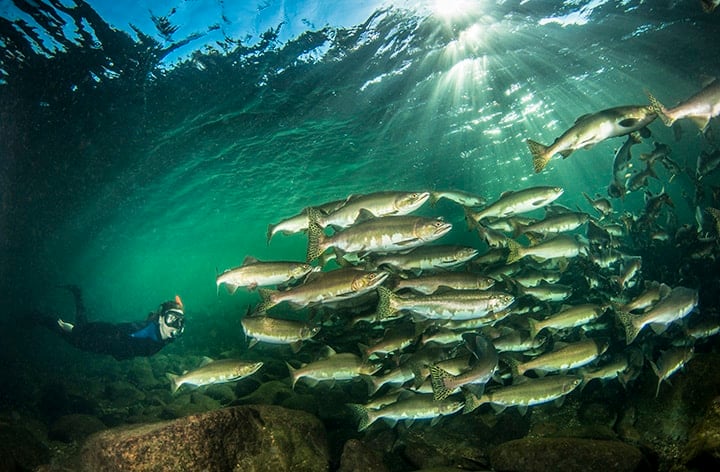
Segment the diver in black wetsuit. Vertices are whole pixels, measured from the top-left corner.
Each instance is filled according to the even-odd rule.
[[[61,286],[70,291],[74,296],[76,308],[76,314],[75,323],[69,323],[59,318],[49,317],[44,317],[41,322],[55,331],[59,332],[66,341],[80,349],[92,352],[111,355],[119,360],[140,356],[151,356],[183,334],[185,320],[182,302],[177,295],[174,301],[166,301],[154,312],[150,313],[145,321],[139,322],[114,324],[105,322],[88,322],[80,289],[74,285]]]

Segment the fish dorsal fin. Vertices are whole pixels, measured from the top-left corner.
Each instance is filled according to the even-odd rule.
[[[243,266],[253,264],[260,262],[258,259],[252,256],[249,255],[245,257],[242,263]]]
[[[308,283],[318,279],[324,276],[324,272],[321,270],[317,271],[314,271],[308,274],[305,279],[303,283]]]
[[[211,363],[215,360],[207,356],[203,356],[200,362],[199,367],[202,367]]]
[[[514,193],[514,191],[512,190],[508,190],[503,192],[502,192],[499,198],[504,198]]]
[[[698,127],[701,131],[704,131],[707,126],[709,122],[709,117],[690,117],[690,120],[694,122]]]
[[[667,330],[668,326],[664,324],[660,323],[650,323],[651,330],[652,329],[655,333],[655,334],[659,335],[663,333]]]
[[[479,398],[480,397],[484,394],[485,386],[485,384],[466,384],[463,388],[470,392]]]
[[[412,398],[417,394],[411,390],[405,389],[397,396],[397,401],[406,400]]]
[[[587,113],[580,116],[575,120],[574,124],[577,124],[586,119],[592,115],[591,113]]]
[[[364,208],[359,211],[357,218],[356,218],[354,223],[358,223],[377,218],[375,217],[377,216],[367,209]]]
[[[319,359],[323,359],[328,358],[337,354],[337,352],[331,347],[327,345],[322,349],[322,350],[318,358]]]
[[[523,375],[524,376],[517,376],[512,379],[512,384],[513,386],[520,385],[533,381],[531,379]]]
[[[709,86],[714,82],[719,79],[718,78],[714,76],[705,74],[701,74],[699,75],[700,85],[704,88],[705,88]]]

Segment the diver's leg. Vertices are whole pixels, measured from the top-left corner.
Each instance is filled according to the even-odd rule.
[[[74,298],[76,309],[75,325],[83,324],[87,324],[87,317],[84,305],[82,298],[82,294],[81,290],[79,286],[70,284],[71,285],[62,285],[61,288],[65,288],[73,294]]]
[[[74,325],[71,323],[66,322],[60,318],[56,316],[46,314],[37,310],[31,310],[25,314],[24,319],[28,320],[57,332],[64,334],[72,332]]]

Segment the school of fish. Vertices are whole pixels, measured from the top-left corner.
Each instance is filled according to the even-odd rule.
[[[669,109],[649,93],[649,105],[620,106],[582,116],[549,147],[528,139],[536,173],[542,171],[555,153],[563,156],[614,137],[627,137],[614,156],[608,198],[583,194],[590,208],[588,212],[562,205],[564,189],[558,186],[536,186],[506,192],[489,203],[483,196],[457,191],[390,191],[374,192],[316,204],[268,227],[267,241],[292,233],[307,233],[305,260],[264,261],[248,256],[241,265],[218,274],[215,284],[233,294],[240,288],[257,292],[262,300],[240,320],[250,348],[261,342],[297,353],[305,343],[323,341],[324,351],[310,364],[286,363],[291,385],[333,386],[338,382],[361,381],[368,385],[367,402],[348,404],[362,431],[381,419],[393,425],[399,421],[438,420],[444,416],[471,412],[484,404],[499,412],[514,406],[524,413],[529,407],[562,399],[594,380],[631,383],[647,365],[657,377],[657,389],[692,359],[694,344],[720,332],[720,321],[700,315],[698,288],[661,283],[643,278],[643,260],[632,248],[673,238],[690,259],[711,259],[717,256],[720,212],[711,206],[702,210],[703,180],[720,166],[720,150],[703,151],[694,172],[682,168],[672,159],[670,146],[655,141],[653,151],[638,156],[645,169],[632,173],[632,147],[651,137],[648,127],[658,116],[667,126],[689,118],[705,133],[712,118],[720,114],[720,82],[715,80],[695,95]],[[697,226],[680,226],[672,236],[660,215],[669,216],[675,205],[664,190],[655,196],[647,190],[648,179],[660,179],[654,167],[659,163],[669,172],[668,185],[681,173],[687,173],[699,189],[694,196]],[[228,359],[209,363],[181,377],[171,377],[174,391],[183,384],[200,385],[238,380],[257,372],[263,364]],[[611,200],[645,188],[645,207],[639,215],[615,213]],[[464,215],[465,223],[453,223],[434,213],[440,201]],[[444,239],[470,228],[477,236],[473,245],[442,243]],[[361,340],[350,347],[339,338]]]

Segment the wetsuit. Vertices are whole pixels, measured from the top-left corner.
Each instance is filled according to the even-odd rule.
[[[150,321],[143,323],[126,323],[114,324],[103,322],[95,322],[77,323],[71,332],[61,331],[62,336],[71,344],[80,349],[97,353],[108,354],[120,360],[138,356],[151,356],[163,348],[170,340],[165,341],[160,338],[159,327],[156,321]]]
[[[88,322],[79,288],[74,286],[68,286],[67,289],[74,295],[76,307],[76,317],[73,329],[69,331],[63,330],[58,324],[56,318],[49,318],[43,321],[61,334],[64,339],[79,349],[102,354],[108,354],[119,360],[140,356],[150,356],[156,353],[174,339],[161,339],[157,316],[152,316],[143,322],[113,324],[105,322]]]

